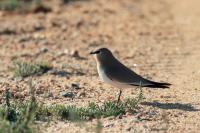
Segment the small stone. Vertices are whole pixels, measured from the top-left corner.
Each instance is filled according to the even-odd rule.
[[[34,121],[35,124],[42,124],[42,121]]]
[[[54,99],[60,99],[60,97],[58,96],[54,96]]]
[[[67,25],[62,25],[61,28],[62,31],[66,31],[67,29]]]
[[[113,127],[115,125],[112,123],[108,123],[103,126],[105,127]]]
[[[114,120],[115,118],[115,116],[111,116],[106,119],[110,120]]]
[[[34,25],[34,29],[35,31],[39,31],[45,29],[45,28],[42,24],[38,23]]]
[[[33,37],[36,41],[37,39],[37,41],[46,39],[45,35],[38,34],[34,34]]]
[[[41,53],[45,53],[48,52],[48,49],[46,48],[42,48],[38,51]]]
[[[123,115],[121,114],[116,117],[118,119],[122,119]]]
[[[68,78],[68,75],[69,73],[65,71],[54,69],[51,70],[50,71],[49,69],[48,74],[54,75],[60,77],[64,77]]]
[[[68,49],[64,49],[66,50],[60,51],[58,52],[57,56],[63,56],[67,54],[69,54],[69,50]]]
[[[86,95],[86,93],[82,91],[83,92],[78,92],[77,95],[79,97],[85,97]]]
[[[38,88],[36,91],[36,94],[44,94],[44,90],[42,88]]]
[[[43,6],[45,5],[39,5],[41,6],[37,6],[34,8],[32,10],[33,13],[47,13],[52,11],[53,10],[49,7]]]
[[[16,32],[15,27],[4,27],[0,29],[0,35],[7,35],[16,34]]]
[[[131,131],[131,127],[129,127],[125,130],[127,131]]]
[[[17,77],[13,79],[18,82],[23,81],[24,78],[22,77]]]
[[[65,55],[66,54],[62,51],[59,51],[57,55],[57,57],[60,57]]]
[[[82,19],[78,20],[78,21],[76,25],[77,28],[80,28],[83,24],[84,26],[84,21],[85,20]]]
[[[65,49],[64,52],[65,54],[69,54],[69,49]]]
[[[27,42],[31,40],[32,39],[34,39],[32,37],[27,35],[25,35],[21,36],[18,40],[19,43]]]
[[[49,94],[48,92],[48,97],[53,97],[53,93],[51,91]]]
[[[20,93],[15,93],[14,96],[16,99],[20,98],[24,98],[24,95]]]
[[[81,89],[78,84],[72,83],[70,88],[73,89],[77,90]]]
[[[79,53],[77,50],[73,50],[73,52],[72,50],[70,54],[72,57],[79,58],[80,58]]]
[[[67,98],[73,98],[74,97],[74,93],[72,92],[61,92],[60,95]]]

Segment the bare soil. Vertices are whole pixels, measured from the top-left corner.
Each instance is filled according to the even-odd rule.
[[[0,93],[1,97],[4,90],[8,87],[16,98],[22,100],[29,98],[27,87],[27,79],[12,79],[13,75],[10,69],[14,59],[32,62],[39,62],[41,61],[50,62],[55,69],[41,76],[34,76],[33,81],[36,87],[37,99],[47,104],[61,104],[82,106],[87,105],[89,101],[100,103],[107,100],[113,100],[117,98],[118,89],[103,83],[98,78],[95,61],[89,54],[90,51],[100,47],[106,47],[110,49],[118,59],[139,74],[152,80],[168,82],[173,84],[170,89],[148,89],[144,88],[144,101],[140,104],[141,110],[135,115],[128,114],[119,118],[102,118],[101,121],[104,127],[102,132],[152,132],[197,133],[200,129],[200,59],[200,0],[138,0],[88,0],[71,2],[65,5],[58,1],[54,0],[45,2],[53,10],[47,13],[32,13],[8,12],[0,11]],[[92,120],[81,126],[78,123],[54,121],[44,127],[43,131],[51,133],[56,132],[62,133],[71,132],[94,132],[96,120]],[[81,89],[77,90],[76,95],[74,99],[61,97],[60,92],[70,92],[72,83],[78,84]],[[132,89],[124,89],[122,99],[137,96],[138,90],[134,88]]]

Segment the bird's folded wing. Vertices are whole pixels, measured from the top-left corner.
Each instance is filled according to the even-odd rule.
[[[152,85],[151,81],[150,81],[146,79],[145,79],[128,68],[124,66],[117,66],[119,67],[114,67],[105,69],[104,71],[108,78],[112,80],[121,84],[126,84],[138,86],[145,86]]]

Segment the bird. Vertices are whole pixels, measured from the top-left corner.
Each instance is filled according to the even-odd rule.
[[[144,78],[127,67],[123,64],[116,58],[114,56],[110,50],[106,48],[100,48],[96,50],[89,53],[92,55],[94,55],[94,57],[96,61],[97,67],[97,71],[99,76],[101,80],[102,81],[113,86],[118,88],[119,89],[119,93],[117,103],[119,103],[123,88],[143,87],[152,88],[169,88],[171,84],[170,83],[158,82],[152,81],[145,78]]]

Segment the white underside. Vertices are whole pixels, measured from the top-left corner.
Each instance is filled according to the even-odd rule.
[[[107,83],[118,88],[133,88],[133,86],[128,84],[122,83],[115,81],[112,80],[108,78],[106,74],[105,74],[103,70],[101,70],[101,68],[97,66],[98,73],[100,78],[103,82]]]

